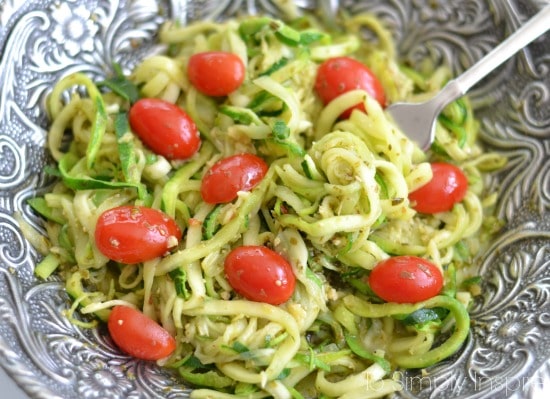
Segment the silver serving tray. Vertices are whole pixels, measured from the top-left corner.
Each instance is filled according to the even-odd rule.
[[[107,0],[2,0],[0,8],[0,362],[12,379],[32,398],[187,398],[186,388],[170,374],[152,364],[131,359],[117,351],[103,328],[84,331],[67,322],[62,313],[69,303],[60,281],[37,282],[32,273],[39,257],[22,236],[12,216],[16,210],[37,227],[41,222],[30,210],[25,200],[47,190],[52,180],[43,173],[44,165],[51,162],[45,149],[47,122],[43,104],[51,86],[62,76],[80,70],[96,78],[106,75],[115,60],[128,69],[147,53],[158,50],[153,44],[155,32],[166,18],[176,18],[185,23],[196,19],[228,17],[240,13],[278,13],[277,7],[269,0],[199,0],[195,1]],[[503,232],[477,261],[484,277],[483,294],[473,306],[471,334],[460,353],[429,370],[429,375],[402,374],[402,398],[548,398],[550,375],[550,37],[546,35],[487,78],[470,93],[483,126],[482,138],[488,147],[507,155],[511,159],[505,170],[491,178],[488,185],[500,191],[496,214],[508,222]],[[371,11],[381,16],[393,31],[402,55],[413,64],[426,57],[448,63],[456,74],[470,66],[548,1],[510,0],[392,0],[368,1],[340,1],[350,12]],[[317,9],[317,0],[295,1],[302,9]]]

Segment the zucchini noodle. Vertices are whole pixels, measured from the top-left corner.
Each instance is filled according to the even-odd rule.
[[[267,17],[250,17],[222,22],[200,22],[185,26],[167,22],[158,37],[167,47],[166,53],[145,59],[126,77],[120,70],[112,80],[98,83],[79,73],[65,77],[55,85],[47,103],[51,122],[47,145],[58,166],[47,171],[60,179],[48,194],[28,201],[45,219],[46,239],[18,218],[27,237],[44,256],[35,273],[43,279],[55,272],[62,277],[74,304],[67,316],[79,324],[78,312],[107,321],[111,307],[121,303],[138,309],[169,331],[177,339],[177,351],[160,363],[177,371],[193,389],[191,398],[305,398],[363,398],[384,396],[403,387],[391,377],[396,368],[417,369],[434,365],[458,351],[468,334],[472,261],[489,237],[484,222],[495,196],[484,191],[483,176],[505,163],[499,155],[483,153],[476,139],[479,125],[466,98],[447,106],[438,120],[436,141],[429,152],[423,152],[393,124],[380,104],[363,89],[346,92],[324,106],[313,90],[319,62],[335,56],[352,56],[370,67],[380,79],[390,101],[421,99],[441,88],[449,77],[448,69],[435,66],[419,72],[399,63],[390,32],[371,14],[344,18],[345,34],[327,30],[309,15],[284,22]],[[166,255],[133,266],[111,261],[96,248],[94,230],[100,213],[124,204],[143,205],[161,210],[175,220],[184,233],[179,246]],[[184,109],[196,123],[203,140],[199,151],[187,161],[170,161],[148,149],[130,129],[126,113],[136,97],[159,97]],[[223,263],[228,252],[239,245],[266,245],[286,257],[298,282],[290,300],[278,306],[244,299],[233,290],[225,275]],[[415,304],[381,303],[364,281],[376,264],[394,255],[414,255],[430,259],[445,275],[445,287],[438,296]],[[251,192],[239,192],[237,200],[217,206],[203,202],[200,192],[201,179],[214,161],[242,152],[259,155],[270,165],[266,176]],[[246,77],[241,87],[224,98],[210,98],[195,90],[185,73],[190,55],[210,49],[236,53],[246,66]],[[429,161],[442,160],[458,165],[470,179],[467,196],[450,211],[429,215],[416,213],[407,196],[432,178]],[[338,116],[360,101],[366,112],[354,110],[346,120]],[[365,28],[372,32],[373,40],[360,39]]]

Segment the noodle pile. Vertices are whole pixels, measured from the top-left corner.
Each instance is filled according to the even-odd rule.
[[[437,124],[436,141],[429,153],[424,153],[387,118],[382,107],[363,90],[346,93],[324,107],[313,91],[318,64],[329,57],[349,55],[368,65],[381,80],[389,101],[421,99],[441,87],[449,77],[445,68],[414,71],[398,63],[390,36],[374,16],[360,15],[345,19],[345,34],[329,32],[308,16],[285,23],[265,17],[232,20],[222,23],[204,22],[183,26],[168,24],[160,31],[160,41],[168,46],[165,54],[145,58],[128,77],[119,72],[110,82],[95,83],[83,74],[70,75],[56,84],[47,106],[52,120],[47,142],[58,167],[48,171],[60,178],[52,191],[29,202],[45,219],[46,239],[24,226],[28,238],[45,257],[35,271],[44,279],[54,271],[62,277],[75,304],[68,315],[78,325],[94,326],[97,319],[106,320],[113,305],[123,304],[138,308],[177,338],[177,350],[161,363],[176,370],[194,388],[191,398],[304,398],[353,398],[380,397],[402,388],[392,377],[392,370],[399,368],[425,368],[457,352],[469,332],[468,308],[477,280],[470,264],[487,238],[486,214],[496,197],[483,192],[483,173],[499,167],[504,160],[493,154],[483,153],[476,140],[478,126],[467,98],[448,105]],[[94,231],[98,217],[103,211],[125,204],[144,205],[161,210],[176,220],[185,233],[179,247],[165,256],[135,265],[118,264],[105,257],[94,245]],[[161,98],[182,107],[196,123],[203,139],[200,150],[189,161],[170,161],[150,151],[129,128],[127,117],[133,87],[141,97]],[[291,300],[278,306],[243,299],[231,288],[224,274],[223,261],[229,251],[239,245],[264,245],[274,249],[289,261],[298,282]],[[370,270],[380,261],[394,255],[415,255],[429,259],[444,271],[445,287],[439,296],[416,304],[384,303],[364,284]],[[200,193],[201,177],[215,161],[239,153],[254,153],[269,163],[268,173],[258,186],[229,203],[214,205],[203,202]],[[238,55],[246,66],[246,80],[239,89],[222,99],[205,97],[190,84],[185,72],[190,55],[209,50],[224,50]],[[431,180],[430,161],[439,159],[458,165],[468,175],[469,187],[465,199],[448,212],[425,216],[414,211],[407,194]],[[339,119],[340,113],[362,100],[366,112],[354,111],[348,119]],[[365,28],[377,35],[376,43],[360,39],[360,32]],[[91,322],[74,315],[75,311],[96,316]],[[67,147],[65,132],[73,133]],[[297,31],[299,41],[288,42]]]

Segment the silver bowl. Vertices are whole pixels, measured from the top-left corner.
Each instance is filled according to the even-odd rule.
[[[103,329],[86,330],[69,323],[62,314],[69,301],[61,283],[53,279],[41,283],[32,274],[39,257],[23,237],[12,214],[19,210],[27,221],[40,228],[40,221],[28,208],[25,200],[47,190],[52,181],[42,170],[51,161],[45,149],[47,121],[43,103],[54,82],[70,72],[82,71],[96,78],[106,75],[115,60],[129,70],[143,56],[156,50],[153,37],[165,19],[176,18],[185,23],[196,19],[229,17],[241,13],[278,13],[277,7],[268,0],[173,1],[127,0],[48,0],[32,1],[4,0],[0,6],[0,364],[31,398],[187,398],[187,388],[169,373],[152,364],[131,359],[117,351]],[[550,385],[550,127],[550,39],[547,34],[489,76],[470,95],[482,125],[482,139],[487,147],[509,157],[509,164],[488,183],[500,192],[496,213],[507,222],[504,230],[477,261],[484,277],[483,294],[473,305],[471,333],[461,352],[429,370],[429,375],[402,373],[403,390],[395,396],[406,398],[484,398],[495,397],[540,398]],[[381,17],[393,31],[400,53],[413,64],[427,57],[450,65],[455,74],[469,67],[548,1],[514,0],[478,0],[450,1],[423,0],[343,1],[339,5],[353,12],[372,11]],[[296,0],[298,7],[311,10],[319,7],[316,0]]]

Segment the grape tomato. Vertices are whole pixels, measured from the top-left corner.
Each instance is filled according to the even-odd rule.
[[[427,183],[409,194],[409,199],[413,208],[421,213],[432,214],[451,210],[453,206],[464,198],[468,188],[468,182],[466,177],[462,171],[456,166],[448,163],[436,162],[431,164],[433,176],[431,180]]]
[[[349,91],[360,89],[364,90],[378,102],[381,106],[385,107],[386,103],[386,96],[382,85],[378,79],[370,69],[359,61],[349,57],[335,57],[324,61],[318,68],[315,84],[315,90],[325,105],[337,97]],[[365,110],[363,104],[361,103],[345,111],[341,116],[345,118],[349,117],[353,109]]]
[[[387,302],[406,303],[414,303],[424,301],[437,295],[442,289],[444,282],[442,273],[438,267],[426,259],[414,256],[403,255],[399,256],[391,257],[378,263],[371,272],[368,278],[368,282],[374,293]]]
[[[232,250],[225,259],[224,268],[227,278],[231,286],[240,294],[249,300],[277,305],[286,302],[292,295],[294,291],[296,281],[291,266],[286,259],[274,251],[264,246],[241,246]]]
[[[221,51],[211,51],[194,54],[190,58],[188,64],[187,71],[189,79],[193,86],[200,92],[209,96],[226,96],[240,87],[244,80],[246,71],[245,66],[241,59],[233,53]]]
[[[130,109],[129,114],[129,120],[132,130],[143,142],[148,147],[157,154],[161,155],[170,160],[176,159],[183,160],[190,158],[197,152],[201,144],[200,134],[194,122],[188,114],[182,109],[176,105],[160,99],[152,98],[139,99]]]
[[[169,332],[160,325],[139,311],[131,307],[123,305],[117,305],[112,309],[108,320],[107,326],[111,337],[117,346],[124,352],[136,358],[146,360],[157,360],[162,359],[172,354],[176,347],[176,342]]]
[[[222,159],[213,165],[205,174],[202,180],[201,187],[201,194],[204,201],[213,204],[230,202],[236,198],[239,191],[249,191],[255,187],[264,177],[267,173],[268,167],[265,161],[261,158],[253,154],[246,153],[235,155]]]
[[[132,264],[143,262],[163,255],[172,247],[176,246],[181,238],[182,232],[174,220],[159,210],[142,206],[123,205],[103,212],[98,219],[95,232],[95,240],[97,248],[110,259],[121,263]]]

